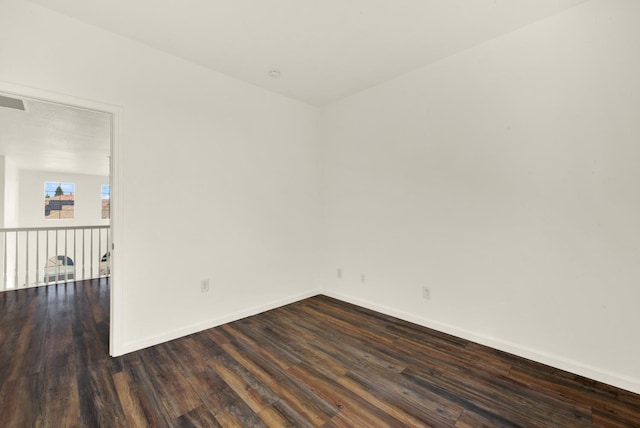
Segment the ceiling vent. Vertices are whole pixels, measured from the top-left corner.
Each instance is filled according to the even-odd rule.
[[[26,110],[25,106],[24,101],[20,99],[12,98],[0,95],[0,107],[2,107],[20,110],[24,111]]]

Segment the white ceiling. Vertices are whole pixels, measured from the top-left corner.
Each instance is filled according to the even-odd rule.
[[[19,169],[61,172],[96,175],[109,175],[109,161],[111,138],[111,118],[109,114],[69,107],[40,101],[25,99],[26,112],[0,106],[0,155],[4,155],[12,160]],[[0,94],[14,98],[16,95]]]
[[[85,0],[30,0],[46,7],[236,78],[314,105],[324,105],[419,67],[441,59],[569,8],[586,0],[134,0],[89,1]],[[267,73],[272,67],[281,70],[281,78],[273,79]]]
[[[324,105],[512,31],[586,1],[578,0],[134,0],[87,1],[83,0],[29,0],[38,4],[236,78],[313,105]],[[105,175],[109,174],[110,115],[35,101],[27,101],[28,112],[0,107],[0,153],[9,156],[23,169],[29,169]],[[281,70],[281,78],[275,79],[269,76],[269,69]]]

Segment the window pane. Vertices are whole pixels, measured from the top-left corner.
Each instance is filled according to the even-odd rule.
[[[49,182],[45,182],[44,197],[44,203],[45,219],[74,219],[75,190],[75,183]]]
[[[110,185],[106,185],[102,184],[101,187],[101,200],[102,208],[101,206],[102,214],[102,219],[106,219],[110,218]]]

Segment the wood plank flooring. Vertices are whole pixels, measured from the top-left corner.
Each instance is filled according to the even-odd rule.
[[[109,285],[102,280],[0,293],[0,427],[147,427],[419,427],[640,427],[640,396],[625,391],[323,296],[319,296],[118,358],[108,357]]]

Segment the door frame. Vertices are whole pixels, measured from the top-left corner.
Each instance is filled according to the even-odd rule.
[[[123,170],[122,166],[123,150],[122,130],[123,126],[123,107],[102,102],[59,93],[43,89],[20,85],[0,80],[0,92],[9,96],[14,96],[20,98],[31,99],[109,114],[111,118],[110,177],[111,194],[110,199],[111,216],[110,221],[110,233],[112,245],[111,253],[110,292],[110,308],[109,355],[114,356],[123,355],[124,331],[123,274],[122,263],[124,250],[123,219]]]

